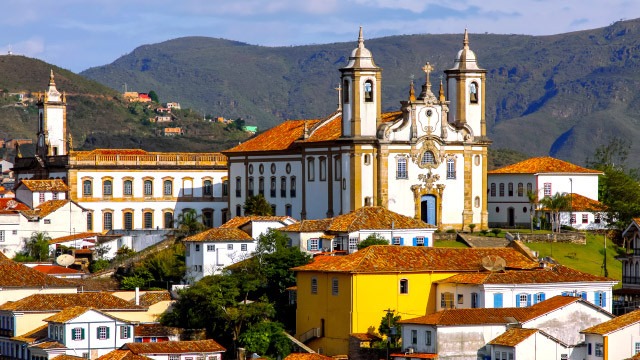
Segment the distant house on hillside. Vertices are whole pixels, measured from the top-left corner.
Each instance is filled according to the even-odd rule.
[[[180,103],[174,102],[169,102],[167,103],[166,104],[166,108],[173,109],[181,109]]]
[[[251,134],[254,134],[258,132],[258,126],[252,126],[244,125],[246,126],[242,126],[242,130]]]
[[[180,127],[171,127],[169,128],[164,128],[164,136],[173,136],[184,135],[184,130]]]

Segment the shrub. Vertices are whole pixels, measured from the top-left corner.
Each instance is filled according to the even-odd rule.
[[[495,229],[491,229],[491,233],[493,233],[494,237],[496,237],[501,233],[501,229],[493,228]]]
[[[476,226],[476,224],[472,224],[474,223],[468,225],[468,226],[470,230],[470,231],[473,235],[474,231],[474,230]]]

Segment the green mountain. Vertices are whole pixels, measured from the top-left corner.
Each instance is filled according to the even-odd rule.
[[[118,92],[97,82],[41,61],[21,56],[6,55],[0,57],[0,128],[0,140],[15,139],[35,139],[37,123],[37,108],[34,100],[37,92],[44,92],[48,86],[50,70],[54,70],[56,87],[67,94],[67,116],[68,126],[73,136],[75,149],[87,150],[100,147],[109,148],[142,148],[149,151],[218,151],[234,145],[248,136],[243,132],[227,129],[224,125],[202,121],[202,115],[188,110],[174,111],[175,120],[167,125],[158,125],[148,120],[155,115],[153,106],[133,105],[124,101]],[[186,135],[175,137],[162,137],[162,129],[166,126],[178,126],[184,129]],[[16,94],[23,93],[30,99],[20,103]],[[22,151],[30,152],[28,147]]]
[[[640,97],[637,92],[640,87],[640,20],[620,21],[604,28],[549,36],[470,34],[471,48],[476,52],[480,65],[487,70],[487,124],[496,148],[508,148],[532,155],[550,155],[581,164],[592,154],[595,146],[609,142],[611,137],[620,137],[631,141],[640,135]],[[239,117],[263,129],[286,119],[322,117],[336,110],[339,68],[345,65],[350,52],[356,45],[356,28],[353,42],[289,47],[266,47],[207,37],[188,37],[140,47],[110,64],[86,70],[80,74],[121,91],[125,82],[129,90],[144,92],[155,90],[162,101],[176,101],[197,111],[234,119]],[[428,60],[439,72],[452,66],[455,55],[462,45],[462,34],[408,35],[365,40],[366,46],[373,52],[376,63],[383,68],[383,109],[396,110],[400,101],[407,98],[410,79],[415,75],[419,85],[424,75],[420,69]],[[635,158],[632,165],[640,167],[640,158]],[[640,152],[640,142],[631,150]]]

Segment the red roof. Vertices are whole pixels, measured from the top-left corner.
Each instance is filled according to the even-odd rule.
[[[77,270],[64,267],[56,265],[36,265],[33,269],[40,272],[50,275],[57,274],[82,274],[82,272]]]
[[[29,210],[30,208],[25,204],[20,202],[13,198],[0,198],[0,214],[13,213],[19,211]]]
[[[571,173],[602,174],[601,171],[589,169],[561,160],[550,157],[538,157],[532,158],[488,172],[488,174],[528,174],[551,173]]]

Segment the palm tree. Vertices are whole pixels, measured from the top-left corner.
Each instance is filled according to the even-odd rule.
[[[533,222],[539,201],[538,196],[538,191],[528,190],[527,193],[527,197],[530,204],[530,225],[531,233],[533,233]]]
[[[192,209],[187,210],[182,212],[178,217],[177,221],[178,225],[176,231],[176,236],[178,239],[182,239],[200,232],[204,230],[205,226],[201,220],[201,215],[197,214],[196,210]]]
[[[560,232],[560,212],[567,210],[569,207],[570,199],[569,195],[565,192],[566,193],[557,193],[552,196],[545,196],[540,202],[543,208],[549,210],[552,216],[552,232],[555,227],[557,232]]]
[[[49,258],[50,255],[49,250],[49,242],[52,238],[45,232],[34,232],[30,237],[25,243],[25,250],[26,254],[32,258],[37,261],[43,261]]]

